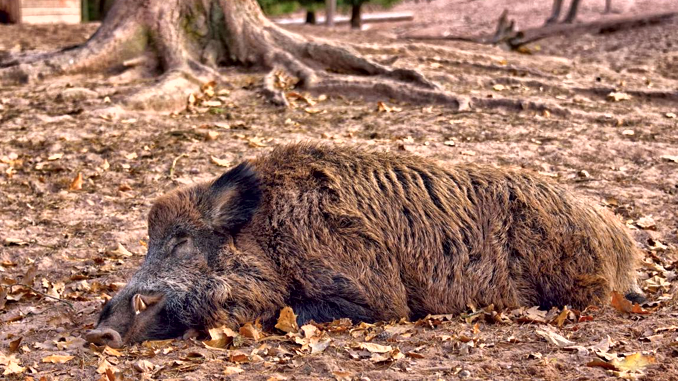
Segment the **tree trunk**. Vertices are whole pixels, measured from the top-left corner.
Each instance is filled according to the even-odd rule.
[[[278,80],[281,70],[298,79],[297,87],[322,93],[368,96],[384,99],[392,98],[423,103],[443,103],[457,109],[466,102],[446,92],[415,70],[390,68],[365,58],[346,45],[299,36],[281,28],[265,18],[256,0],[117,0],[94,35],[83,45],[54,52],[14,55],[0,62],[0,84],[21,84],[60,74],[125,72],[140,76],[159,75],[156,85],[124,98],[122,102],[131,107],[161,109],[174,108],[185,104],[187,97],[203,84],[212,81],[224,81],[218,70],[219,65],[234,64],[258,67],[269,71],[262,80],[262,91],[274,104],[288,104]]]
[[[317,23],[316,20],[316,13],[315,11],[307,10],[306,14],[306,18],[305,23],[308,24],[314,25]]]
[[[362,2],[361,2],[352,6],[351,13],[351,17],[350,24],[352,29],[361,29],[362,27],[362,23],[361,12]]]
[[[336,8],[336,0],[327,0],[325,1],[326,5],[326,24],[329,28],[334,26],[334,20]]]

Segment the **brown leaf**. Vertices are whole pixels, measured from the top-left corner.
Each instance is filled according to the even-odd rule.
[[[202,342],[206,347],[211,348],[222,349],[230,346],[234,339],[238,334],[229,328],[227,327],[218,327],[209,329],[209,333],[211,340]]]
[[[244,337],[252,339],[256,341],[258,341],[261,336],[261,333],[254,327],[252,323],[248,322],[240,328],[239,333]]]
[[[18,351],[19,348],[23,337],[19,337],[19,338],[9,342],[9,351],[10,353],[14,353]]]
[[[75,358],[74,356],[68,355],[52,355],[46,357],[42,359],[42,363],[46,363],[63,364]]]
[[[110,363],[106,358],[102,357],[99,361],[99,364],[96,370],[96,371],[99,374],[105,375],[110,379],[108,380],[115,380],[115,373],[119,372],[119,369]],[[112,376],[114,377],[111,379],[111,375]]]
[[[78,173],[71,183],[69,189],[71,191],[81,190],[83,185],[83,177],[81,172],[78,172]]]
[[[621,294],[613,290],[611,300],[611,304],[614,308],[620,312],[628,313],[641,314],[649,314],[652,312],[644,309],[638,304],[634,304],[628,300]]]
[[[141,373],[148,373],[154,370],[156,366],[151,362],[147,360],[139,360],[133,363],[134,370],[135,369]]]
[[[119,351],[115,349],[108,346],[105,346],[104,351],[103,349],[102,353],[113,356],[117,357],[121,357],[123,354]]]
[[[619,370],[612,364],[607,362],[600,359],[595,359],[585,364],[589,367],[600,367],[609,370]]]
[[[372,353],[385,353],[390,352],[394,349],[390,346],[386,346],[373,343],[361,342],[363,343],[359,343],[359,348],[365,350],[366,350]]]
[[[293,311],[291,307],[287,306],[280,311],[280,315],[276,324],[275,328],[287,333],[294,332],[298,332],[299,328],[296,321],[296,316]]]
[[[316,336],[320,336],[321,332],[315,325],[310,324],[306,324],[301,327],[301,331],[303,332],[305,338],[311,338]]]
[[[1,285],[0,286],[0,310],[3,310],[6,304],[8,291],[8,288]]]

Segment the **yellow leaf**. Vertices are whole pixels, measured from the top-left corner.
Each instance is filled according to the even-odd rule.
[[[229,167],[231,166],[231,162],[229,160],[223,159],[218,158],[214,156],[211,156],[211,161],[218,166],[223,167]]]
[[[66,355],[53,355],[43,358],[42,361],[43,363],[47,363],[62,364],[74,359],[74,356]]]
[[[622,361],[617,360],[613,360],[612,363],[621,371],[625,371],[636,372],[641,370],[648,365],[656,363],[656,359],[652,356],[645,356],[640,353],[635,353],[625,357]]]
[[[1,374],[5,375],[18,374],[23,373],[26,369],[25,367],[21,367],[17,362],[13,361],[9,361],[5,367],[5,371]]]
[[[104,358],[102,357],[99,361],[99,365],[96,371],[99,374],[114,374],[119,372],[119,369],[113,365]]]
[[[292,332],[297,332],[299,328],[296,321],[296,316],[293,311],[291,307],[285,306],[281,311],[275,328],[287,333]]]

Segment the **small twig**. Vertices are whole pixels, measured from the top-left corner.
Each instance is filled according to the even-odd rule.
[[[175,168],[178,161],[179,160],[184,157],[188,157],[188,155],[186,154],[181,154],[173,160],[172,164],[169,171],[169,175],[170,179],[173,179],[174,177]]]
[[[23,284],[15,284],[13,285],[9,285],[10,290],[14,287],[24,287],[31,290],[33,292],[42,296],[46,298],[49,298],[64,304],[68,306],[74,313],[76,310],[72,303],[69,302],[60,298],[52,296],[37,290],[34,288],[30,286]]]

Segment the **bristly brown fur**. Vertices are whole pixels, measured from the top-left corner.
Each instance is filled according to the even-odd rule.
[[[151,251],[139,274],[154,262],[152,283],[149,276],[136,275],[145,281],[143,289],[166,294],[170,308],[178,279],[191,283],[182,296],[183,310],[177,315],[186,327],[227,322],[235,325],[259,318],[270,322],[284,305],[291,305],[301,323],[312,319],[318,322],[344,317],[365,321],[386,320],[403,317],[414,319],[430,314],[463,312],[469,304],[502,308],[524,305],[584,307],[605,302],[613,290],[621,292],[637,291],[635,269],[640,252],[617,218],[546,180],[527,173],[464,165],[444,167],[418,157],[303,144],[296,144],[275,149],[272,153],[237,167],[214,182],[175,191],[158,199],[149,216],[150,246],[160,247],[181,229],[192,237],[193,260],[166,266],[168,275],[157,269],[177,259],[167,253],[162,259]],[[138,290],[141,281],[127,286]]]

